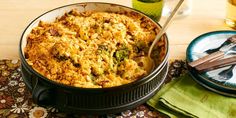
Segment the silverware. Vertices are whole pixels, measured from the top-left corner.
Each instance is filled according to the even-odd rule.
[[[221,76],[219,78],[222,80],[227,80],[233,77],[233,70],[236,66],[236,65],[232,65],[229,69],[224,70],[218,74]]]
[[[227,55],[232,55],[236,54],[236,46],[232,48],[228,51],[227,50]]]
[[[227,45],[225,45],[218,50],[220,51],[217,51],[201,58],[192,62],[189,63],[189,66],[194,67],[195,67],[206,62],[208,62],[216,60],[223,58],[225,54],[227,54],[228,51],[236,46],[236,43],[231,43]]]
[[[220,68],[232,65],[236,65],[236,56],[232,56],[232,57],[222,59],[214,61],[209,62],[199,65],[195,67],[197,71],[198,70],[200,72],[207,71]]]
[[[236,41],[236,35],[234,35],[232,36],[226,40],[223,44],[220,44],[222,45],[218,47],[218,48],[206,50],[205,52],[208,54],[210,54],[220,50],[220,48],[226,45],[230,45],[228,44],[233,43]]]
[[[152,69],[150,70],[153,70],[155,66],[154,60],[152,59],[151,55],[153,48],[156,44],[157,42],[162,36],[166,31],[171,22],[176,14],[180,7],[184,1],[185,0],[179,0],[179,1],[176,6],[175,6],[173,11],[172,12],[165,22],[165,23],[162,28],[157,34],[149,49],[148,54],[148,58],[152,64]]]

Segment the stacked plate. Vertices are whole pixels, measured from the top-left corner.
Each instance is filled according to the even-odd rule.
[[[229,66],[204,72],[199,72],[193,68],[189,67],[189,71],[194,80],[206,88],[218,93],[221,94],[228,96],[236,97],[236,65],[233,65]],[[186,57],[187,59],[187,63],[194,61],[205,56],[210,52],[213,50],[217,51],[226,41],[230,36],[236,35],[236,31],[213,31],[215,32],[210,32],[202,35],[194,39],[190,44],[187,49],[187,53]],[[236,55],[236,47],[229,50],[231,51],[225,54],[225,58]]]

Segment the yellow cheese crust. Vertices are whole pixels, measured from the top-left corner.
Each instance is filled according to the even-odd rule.
[[[53,22],[46,22],[40,21],[37,27],[35,27],[27,37],[27,44],[24,51],[28,64],[30,65],[38,72],[49,79],[53,80],[60,83],[77,87],[88,88],[100,88],[117,86],[129,83],[139,79],[143,77],[149,73],[151,65],[147,57],[147,52],[151,43],[154,39],[157,32],[158,32],[157,27],[152,21],[145,17],[133,12],[120,13],[96,12],[89,11],[80,13],[75,10],[73,10],[59,17]],[[155,53],[158,55],[160,51],[159,52],[157,47]]]

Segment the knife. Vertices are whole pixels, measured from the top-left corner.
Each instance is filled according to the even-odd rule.
[[[225,45],[219,49],[219,51],[212,53],[199,59],[189,63],[189,66],[193,67],[197,67],[195,66],[202,64],[206,62],[210,62],[212,60],[219,59],[220,56],[220,58],[224,57],[224,56],[227,52],[228,51],[232,48],[236,46],[236,43],[231,43],[227,45]]]
[[[226,58],[219,60],[214,61],[204,64],[199,65],[195,67],[197,71],[198,70],[200,72],[208,71],[211,70],[220,68],[232,65],[235,65],[236,63],[236,56],[234,56],[232,57]]]

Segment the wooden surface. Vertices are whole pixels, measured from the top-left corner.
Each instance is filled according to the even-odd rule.
[[[191,14],[185,17],[176,19],[172,23],[167,31],[167,34],[169,38],[170,46],[170,58],[175,59],[173,58],[184,59],[186,50],[189,43],[196,37],[203,33],[211,31],[231,29],[224,24],[226,0],[193,0],[192,6],[192,10]],[[87,1],[92,1],[92,0],[0,0],[0,59],[7,58],[9,59],[14,58],[19,58],[18,53],[19,41],[22,33],[26,26],[35,18],[41,14],[51,9],[68,4]],[[120,4],[128,6],[131,6],[131,1],[127,0],[94,0],[93,1],[110,2]],[[164,16],[160,21],[161,25],[165,20]]]

